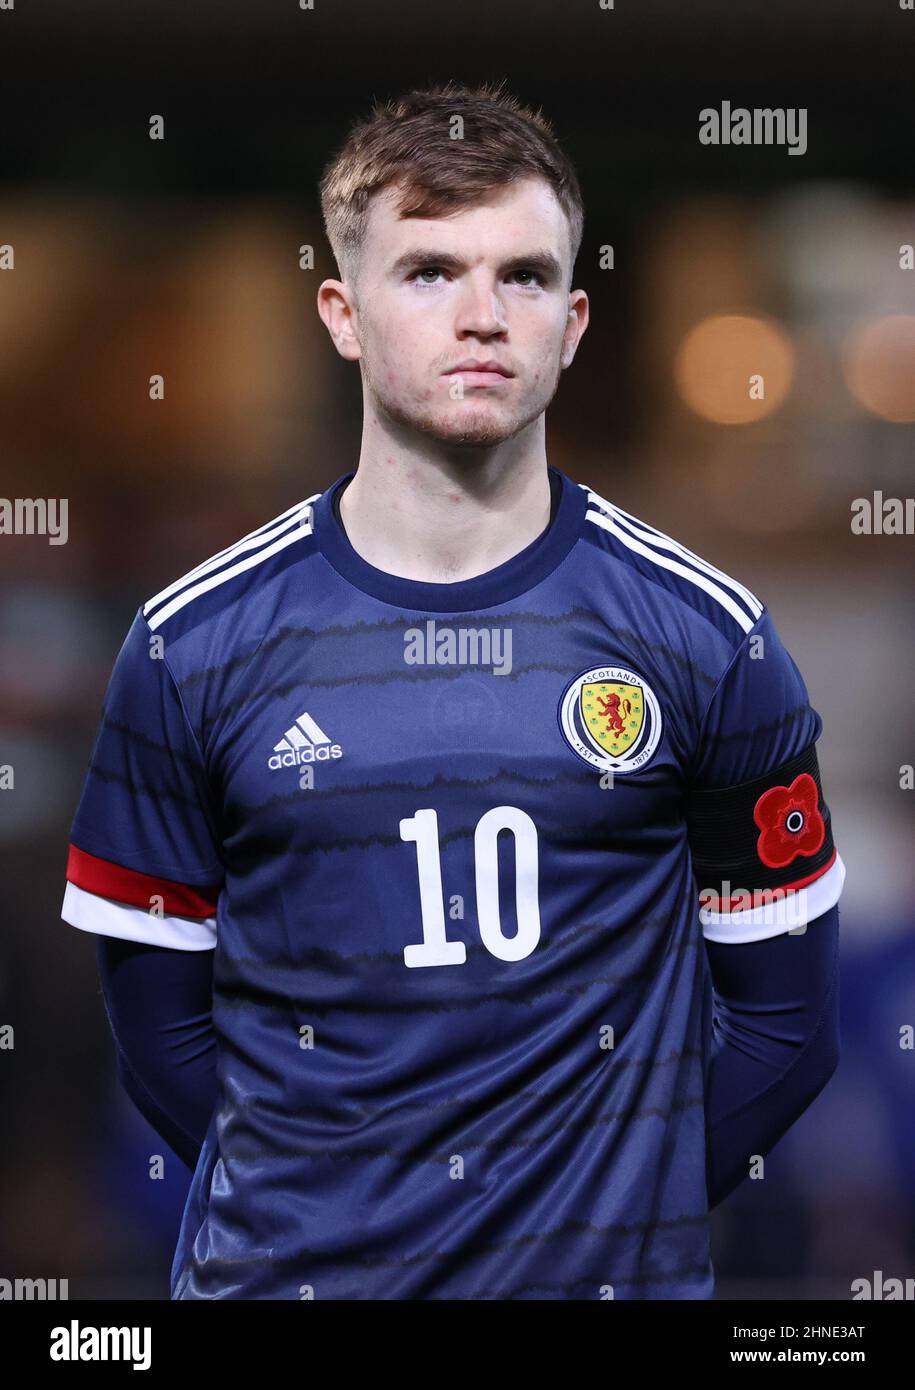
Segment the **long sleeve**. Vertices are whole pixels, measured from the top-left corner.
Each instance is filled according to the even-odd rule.
[[[784,933],[761,941],[728,945],[707,939],[706,946],[714,992],[714,1008],[706,1080],[707,1178],[710,1208],[718,1204],[748,1174],[751,1155],[768,1153],[823,1088],[837,1066],[839,1055],[838,976],[838,908],[837,904],[810,923],[803,934]]]
[[[160,1136],[192,1169],[196,1163],[217,1098],[217,1044],[212,1018],[213,952],[172,949],[98,934],[97,957],[104,1001],[116,1048],[118,1073],[127,1093]]]
[[[151,632],[140,609],[120,649],[107,688],[101,717],[71,831],[61,917],[83,931],[193,952],[210,951],[216,946],[219,896],[224,883],[219,798],[212,788],[199,730],[191,726],[183,696],[169,664],[171,653],[157,644],[162,638]]]

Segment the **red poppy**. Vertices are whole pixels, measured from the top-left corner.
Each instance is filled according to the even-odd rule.
[[[821,848],[825,839],[825,824],[818,807],[818,789],[814,779],[808,772],[797,775],[789,787],[781,786],[773,787],[762,794],[754,806],[754,819],[761,831],[757,845],[757,852],[763,863],[772,868],[780,868],[787,865],[798,855],[812,856]]]

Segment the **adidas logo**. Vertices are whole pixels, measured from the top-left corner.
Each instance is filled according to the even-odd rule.
[[[268,760],[268,766],[271,770],[342,757],[342,750],[339,744],[333,743],[306,711],[298,717],[294,724],[287,729],[284,736],[274,746],[274,753]]]

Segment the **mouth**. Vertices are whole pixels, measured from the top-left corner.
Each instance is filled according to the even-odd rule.
[[[509,370],[496,362],[470,360],[459,364],[442,374],[447,378],[460,378],[465,386],[491,386],[506,382],[514,376]]]

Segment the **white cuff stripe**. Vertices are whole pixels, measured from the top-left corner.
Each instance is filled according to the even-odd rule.
[[[789,931],[811,922],[834,906],[839,900],[846,874],[844,864],[837,852],[835,861],[826,873],[809,885],[773,902],[757,907],[729,913],[718,913],[700,907],[699,915],[705,939],[727,944],[763,940]]]
[[[159,946],[185,950],[215,949],[217,920],[215,915],[205,919],[197,919],[181,916],[157,916],[142,908],[91,893],[68,880],[61,909],[62,920],[84,931]]]

